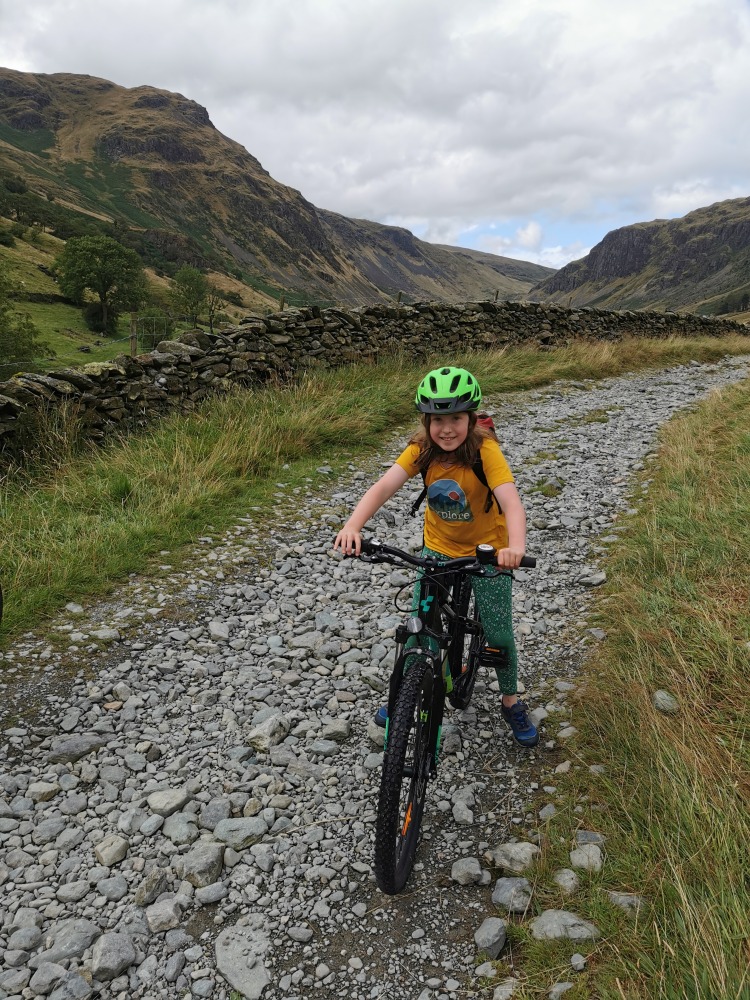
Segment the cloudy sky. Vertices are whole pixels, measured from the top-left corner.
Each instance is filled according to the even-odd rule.
[[[750,195],[750,0],[443,0],[27,0],[0,0],[0,65],[26,71],[87,73],[126,86],[151,85],[179,92],[205,106],[217,128],[246,147],[276,179],[297,188],[315,205],[351,216],[405,226],[426,240],[470,247],[558,266],[583,255],[612,228],[647,219],[672,217],[721,199]]]

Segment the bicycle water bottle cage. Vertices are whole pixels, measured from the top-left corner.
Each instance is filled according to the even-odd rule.
[[[496,670],[498,669],[503,670],[507,668],[508,664],[508,653],[507,649],[502,649],[486,646],[479,652],[479,664]]]

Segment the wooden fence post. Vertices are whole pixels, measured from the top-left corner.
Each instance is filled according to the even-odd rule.
[[[137,353],[137,315],[135,312],[131,312],[130,323],[130,356],[135,357]]]

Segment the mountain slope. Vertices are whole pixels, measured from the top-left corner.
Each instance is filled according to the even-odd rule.
[[[69,74],[28,74],[0,68],[0,171],[21,176],[35,192],[140,235],[138,239],[163,257],[237,273],[255,287],[288,291],[311,298],[356,304],[386,300],[401,290],[408,298],[433,298],[445,301],[522,293],[550,273],[550,269],[483,254],[470,254],[421,242],[405,230],[347,218],[316,208],[297,191],[276,182],[244,148],[215,129],[205,109],[181,95],[149,87],[123,88],[105,80]]]
[[[552,301],[575,306],[589,305],[613,308],[658,308],[705,313],[734,312],[747,309],[750,301],[750,197],[724,201],[694,211],[679,219],[644,222],[612,231],[583,258],[567,265],[532,289],[527,296],[534,301]]]

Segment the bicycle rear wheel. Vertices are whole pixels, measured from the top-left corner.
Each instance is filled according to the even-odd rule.
[[[419,839],[421,822],[431,764],[430,731],[434,682],[430,660],[421,655],[411,659],[401,685],[392,717],[389,721],[387,743],[383,761],[376,826],[374,867],[377,884],[383,892],[392,895],[402,891],[412,870]]]
[[[449,703],[458,710],[465,710],[471,701],[477,677],[479,665],[479,655],[485,643],[484,633],[480,626],[476,632],[470,632],[458,625],[450,649],[449,659],[453,680],[453,689],[448,696]],[[480,620],[469,578],[464,577],[460,584],[460,588],[455,602],[456,612],[461,619]]]

